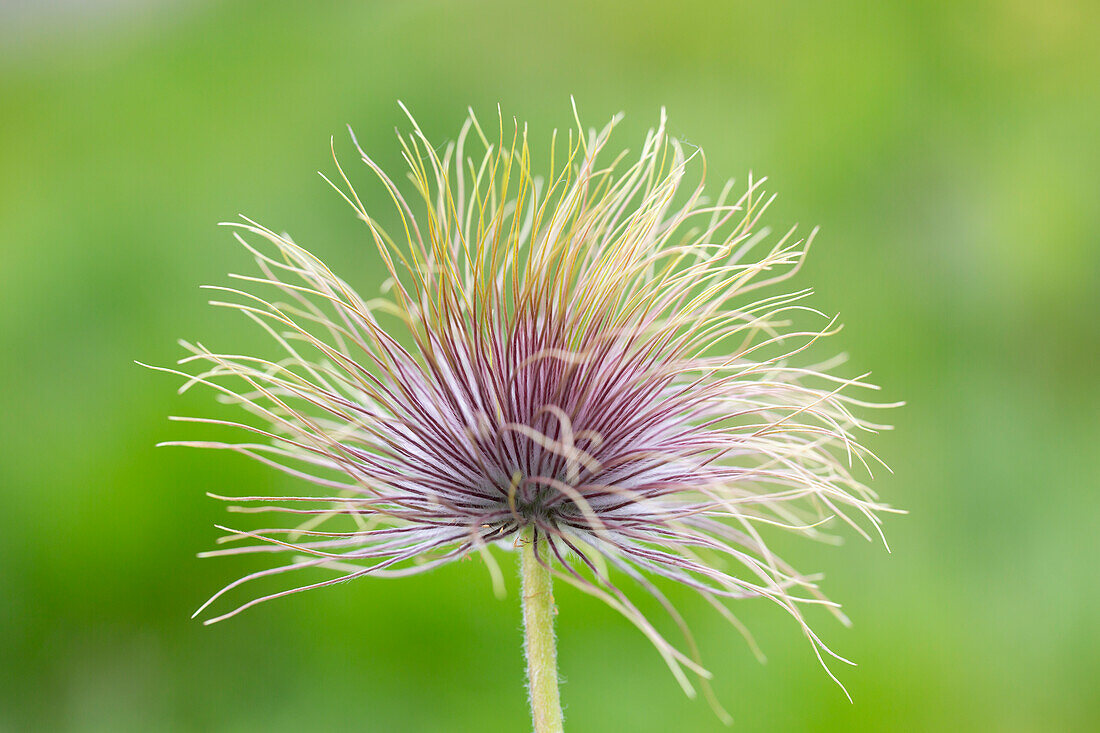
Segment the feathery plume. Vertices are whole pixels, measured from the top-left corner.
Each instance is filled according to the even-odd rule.
[[[811,576],[801,574],[770,552],[761,530],[777,528],[824,540],[823,524],[844,522],[864,537],[879,533],[880,513],[890,510],[853,474],[878,461],[854,436],[885,428],[855,415],[880,405],[850,396],[872,384],[831,374],[842,358],[811,366],[801,363],[810,346],[840,329],[805,302],[811,290],[772,291],[799,270],[814,235],[798,240],[792,228],[772,243],[757,223],[771,201],[755,178],[735,197],[732,180],[710,201],[689,172],[705,168],[702,153],[668,136],[664,111],[637,154],[603,155],[618,117],[600,130],[577,129],[552,140],[546,177],[534,171],[525,127],[485,131],[472,112],[453,143],[435,148],[412,118],[412,133],[401,140],[412,186],[399,186],[351,139],[393,204],[398,226],[385,230],[354,189],[337,159],[334,186],[365,224],[388,274],[380,296],[366,300],[307,249],[249,219],[230,225],[259,268],[254,275],[234,275],[242,287],[216,287],[215,305],[240,312],[268,333],[281,352],[275,359],[219,352],[186,342],[182,391],[201,383],[252,415],[250,420],[176,419],[233,426],[254,436],[240,442],[177,441],[170,444],[236,451],[314,486],[299,496],[217,496],[236,503],[230,510],[288,518],[279,527],[225,530],[215,554],[282,553],[290,560],[230,582],[196,612],[256,579],[315,568],[329,572],[211,616],[214,623],[271,599],[364,576],[410,576],[475,553],[484,558],[498,593],[504,578],[490,547],[525,547],[543,571],[602,600],[627,618],[650,640],[688,695],[709,677],[683,620],[654,579],[683,583],[704,598],[759,650],[730,608],[735,599],[762,597],[791,615],[820,661],[832,653],[803,618],[806,605],[822,605],[847,622]],[[656,598],[685,636],[682,647],[669,641],[622,589],[624,582]]]

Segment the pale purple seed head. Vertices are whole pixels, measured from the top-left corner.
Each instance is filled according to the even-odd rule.
[[[304,248],[248,219],[232,226],[259,266],[240,288],[223,288],[215,304],[239,311],[268,333],[281,353],[272,359],[220,353],[193,344],[183,364],[201,365],[181,389],[204,383],[254,416],[245,422],[180,418],[235,426],[254,435],[246,442],[179,441],[172,444],[236,450],[313,486],[301,496],[232,497],[238,512],[265,512],[290,521],[251,531],[223,528],[230,547],[205,554],[282,553],[289,561],[234,581],[202,607],[256,578],[315,568],[329,574],[247,602],[206,622],[222,620],[269,599],[362,576],[407,576],[479,552],[499,590],[502,580],[491,547],[510,548],[532,527],[540,561],[551,564],[558,578],[602,599],[647,635],[689,695],[694,689],[684,670],[708,679],[684,622],[652,579],[674,580],[697,591],[755,644],[729,608],[733,599],[764,597],[780,605],[793,617],[817,653],[830,652],[803,620],[803,606],[820,603],[842,617],[809,578],[771,554],[761,534],[783,530],[823,539],[822,525],[842,520],[866,537],[887,508],[852,473],[875,459],[854,434],[884,428],[854,414],[880,405],[850,396],[873,385],[830,374],[843,358],[808,366],[805,356],[814,342],[837,331],[834,321],[803,304],[810,290],[786,291],[777,286],[797,271],[813,237],[799,241],[792,230],[773,242],[754,226],[770,200],[753,178],[737,197],[730,181],[713,200],[688,175],[702,165],[702,155],[667,136],[664,116],[633,158],[603,154],[614,125],[554,137],[546,178],[533,171],[525,129],[488,137],[472,113],[454,143],[437,150],[417,127],[402,143],[412,185],[398,186],[355,144],[397,211],[388,234],[364,205],[337,161],[337,189],[365,224],[388,272],[381,296],[366,300]],[[687,652],[668,641],[623,592],[630,585],[656,597],[685,633]]]

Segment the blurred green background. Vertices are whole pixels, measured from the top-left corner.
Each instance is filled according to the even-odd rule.
[[[854,705],[825,677],[791,622],[764,604],[741,604],[770,661],[761,666],[708,606],[676,592],[717,676],[716,690],[743,730],[1096,730],[1100,725],[1100,449],[1100,5],[1087,2],[863,2],[401,3],[24,2],[0,8],[0,731],[518,731],[528,729],[516,582],[498,602],[480,562],[463,563],[406,581],[365,580],[269,604],[209,629],[187,617],[208,594],[256,563],[194,558],[211,544],[224,508],[203,493],[282,490],[291,484],[240,457],[154,448],[156,441],[207,435],[200,427],[168,424],[167,414],[209,414],[210,394],[175,395],[176,380],[133,366],[133,359],[168,365],[180,355],[177,336],[223,346],[260,343],[247,321],[208,307],[199,286],[248,267],[247,257],[215,223],[244,213],[310,247],[367,293],[382,273],[364,229],[314,171],[330,171],[329,135],[356,172],[343,124],[391,171],[401,167],[393,127],[405,124],[395,100],[405,100],[434,140],[453,138],[469,106],[528,120],[536,142],[571,121],[571,93],[589,126],[625,110],[616,145],[635,147],[665,104],[675,134],[707,150],[711,180],[765,173],[780,196],[767,222],[820,224],[823,230],[798,284],[817,288],[816,304],[848,324],[837,342],[905,407],[891,416],[899,429],[870,441],[897,472],[874,483],[885,499],[912,512],[887,523],[893,553],[854,539],[841,548],[793,544],[795,565],[826,572],[825,588],[855,620],[851,631],[818,617],[822,637],[861,666],[839,669]],[[569,731],[721,730],[706,704],[684,698],[652,648],[632,626],[591,598],[560,589],[560,660]],[[387,206],[373,188],[367,206]]]

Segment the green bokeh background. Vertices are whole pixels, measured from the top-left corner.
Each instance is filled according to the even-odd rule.
[[[468,106],[529,120],[536,141],[570,122],[570,94],[589,125],[626,111],[617,142],[634,147],[665,105],[675,134],[706,149],[712,178],[766,173],[780,197],[767,218],[778,229],[796,222],[823,227],[799,285],[814,285],[818,307],[842,315],[853,370],[872,369],[887,398],[910,402],[891,417],[899,428],[870,443],[896,470],[874,484],[884,497],[912,513],[887,523],[893,553],[857,540],[840,547],[791,545],[796,564],[826,572],[826,591],[844,603],[854,629],[817,619],[823,638],[860,666],[836,669],[856,700],[852,705],[821,671],[791,622],[765,604],[741,604],[770,661],[763,666],[708,607],[676,592],[717,676],[716,689],[742,730],[1096,730],[1100,725],[1100,448],[1100,5],[1066,0],[990,2],[272,3],[15,2],[0,16],[0,731],[519,731],[527,729],[516,584],[498,601],[479,561],[400,581],[366,580],[276,602],[209,629],[187,617],[208,594],[255,563],[194,559],[215,538],[224,508],[203,493],[283,490],[289,483],[235,456],[153,448],[156,441],[205,435],[199,427],[168,424],[166,415],[210,413],[209,394],[174,395],[174,379],[135,367],[133,359],[168,365],[180,355],[177,336],[246,348],[260,341],[244,319],[207,307],[198,286],[247,267],[247,257],[215,223],[242,212],[307,244],[368,293],[383,277],[366,233],[314,171],[331,169],[329,137],[347,154],[345,122],[388,169],[401,166],[392,128],[405,122],[395,100],[405,100],[433,139],[453,137]],[[652,648],[634,628],[593,599],[561,588],[558,635],[569,731],[722,730],[705,703],[684,698]],[[367,206],[386,205],[374,189]]]

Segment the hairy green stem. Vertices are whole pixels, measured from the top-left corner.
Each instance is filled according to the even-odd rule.
[[[539,548],[541,563],[536,558],[533,531],[529,529],[523,535],[521,554],[522,597],[529,694],[535,733],[562,733],[563,727],[558,682],[556,656],[556,644],[553,629],[554,605],[552,591],[552,575],[549,565],[548,548],[544,541]]]

